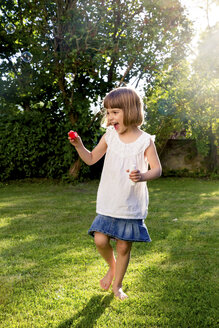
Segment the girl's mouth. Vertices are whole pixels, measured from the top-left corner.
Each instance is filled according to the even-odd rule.
[[[115,122],[114,127],[117,131],[119,127],[119,125],[120,124],[116,123]]]

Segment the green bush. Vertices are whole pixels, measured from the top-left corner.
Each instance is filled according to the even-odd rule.
[[[21,112],[17,114],[1,115],[0,126],[0,180],[3,181],[11,179],[34,178],[42,177],[53,178],[60,178],[67,175],[70,167],[78,157],[76,152],[73,147],[69,144],[67,137],[67,132],[72,128],[67,118],[61,113],[53,115],[47,112],[32,111],[30,112]],[[89,174],[89,168],[82,165],[80,175],[85,176]],[[94,139],[92,135],[85,140],[88,142]]]

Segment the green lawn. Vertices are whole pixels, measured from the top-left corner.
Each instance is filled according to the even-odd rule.
[[[110,291],[104,292],[99,287],[99,281],[108,268],[95,249],[92,237],[87,235],[87,231],[95,215],[95,201],[98,182],[81,183],[75,186],[68,184],[59,184],[51,182],[19,183],[2,184],[0,190],[0,249],[1,253],[0,274],[0,328],[29,328],[46,327],[50,328],[85,327],[168,327],[179,328],[218,327],[218,248],[219,182],[195,179],[162,178],[149,183],[150,201],[149,215],[146,221],[152,240],[149,244],[137,243],[133,245],[131,261],[124,282],[124,289],[130,298],[122,302],[115,299]]]

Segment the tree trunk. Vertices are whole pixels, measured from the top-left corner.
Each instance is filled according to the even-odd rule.
[[[69,173],[72,177],[77,178],[79,176],[79,172],[81,167],[81,163],[82,164],[80,159],[78,156],[78,158],[72,166],[70,167],[69,172]]]
[[[214,133],[212,133],[212,129],[211,128],[210,135],[210,149],[209,156],[208,160],[209,160],[208,166],[208,170],[211,172],[213,172],[218,168],[217,153],[217,148],[215,144],[215,140],[216,140]]]

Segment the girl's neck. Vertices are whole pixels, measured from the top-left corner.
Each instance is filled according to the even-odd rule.
[[[124,143],[130,143],[135,142],[142,133],[142,132],[138,127],[134,126],[130,126],[122,133],[118,133],[119,139]]]

